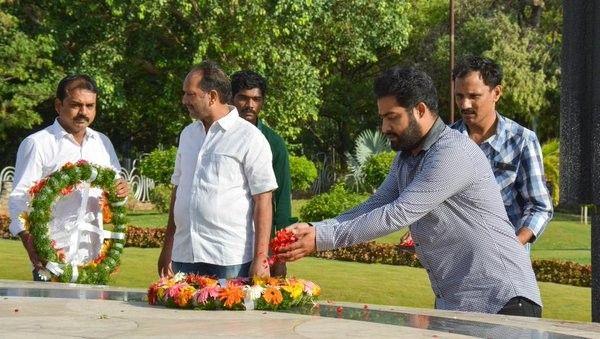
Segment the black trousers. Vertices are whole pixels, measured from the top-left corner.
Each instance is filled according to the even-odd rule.
[[[523,297],[518,296],[509,300],[505,305],[497,314],[520,316],[533,317],[541,318],[542,312],[541,306],[532,301],[528,299]]]

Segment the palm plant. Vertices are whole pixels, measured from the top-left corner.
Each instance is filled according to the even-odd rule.
[[[389,151],[391,150],[389,140],[378,130],[364,130],[357,138],[354,150],[354,154],[346,153],[346,157],[348,160],[349,173],[346,177],[348,187],[356,191],[364,191],[366,187],[364,181],[364,166],[369,158],[376,154]]]
[[[554,206],[558,205],[560,193],[559,190],[560,177],[559,172],[560,157],[560,153],[559,148],[560,144],[558,139],[551,139],[542,146],[543,163],[546,180],[550,183],[552,190],[552,198]]]

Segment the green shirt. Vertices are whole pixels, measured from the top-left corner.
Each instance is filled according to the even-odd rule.
[[[278,134],[259,120],[257,126],[266,138],[270,146],[273,155],[272,164],[278,187],[273,196],[273,225],[274,231],[282,229],[291,224],[291,180],[289,160],[288,154],[285,142]]]

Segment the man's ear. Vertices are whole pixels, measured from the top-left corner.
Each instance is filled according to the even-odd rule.
[[[500,98],[502,94],[502,89],[503,89],[501,85],[498,85],[492,89],[492,94],[494,102],[497,102]]]
[[[218,92],[215,90],[211,90],[209,93],[209,104],[212,105],[216,103],[220,102],[220,100]]]
[[[55,110],[58,115],[60,111],[61,110],[63,105],[61,101],[57,98],[56,97],[54,104]]]
[[[416,115],[417,114],[419,118],[423,118],[428,109],[426,104],[423,102],[419,102],[415,107],[416,111]]]

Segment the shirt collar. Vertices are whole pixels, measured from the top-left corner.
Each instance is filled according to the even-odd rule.
[[[497,120],[496,132],[494,134],[484,141],[484,143],[488,143],[493,148],[498,151],[502,148],[507,138],[505,131],[506,119],[496,112]],[[460,120],[457,124],[455,128],[463,134],[469,137],[468,128],[466,124],[465,124],[464,120]]]
[[[421,142],[421,150],[419,154],[424,151],[426,151],[439,139],[441,134],[444,130],[447,127],[440,117],[438,117],[424,138]],[[405,158],[411,155],[413,153],[406,151],[408,152],[401,152],[401,156]]]
[[[235,106],[228,105],[230,112],[226,115],[216,121],[219,125],[220,126],[225,130],[227,130],[231,128],[237,120],[239,118],[239,114]]]
[[[59,139],[64,137],[70,135],[62,126],[58,121],[59,120],[55,118],[55,119],[53,123],[50,127],[50,132],[54,135],[56,139]],[[96,138],[97,136],[97,132],[92,129],[88,127],[87,126],[86,131],[84,138],[86,139],[86,140],[91,137],[92,138]]]
[[[496,112],[497,119],[497,123],[496,130],[495,134],[493,135],[485,141],[489,143],[496,151],[500,151],[505,143],[507,137],[505,132],[506,119]]]
[[[437,118],[433,125],[422,142],[422,147],[421,145],[422,150],[426,151],[427,150],[438,140],[442,132],[446,127],[446,126],[440,117],[437,117]]]

